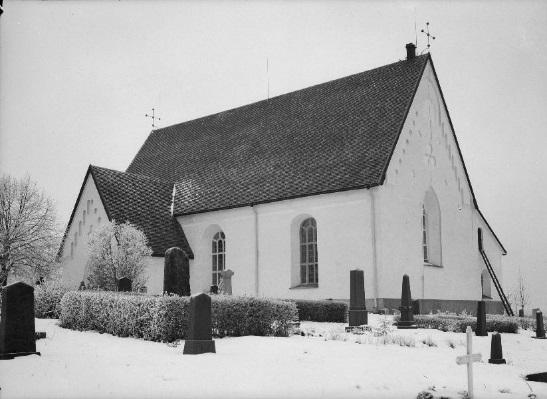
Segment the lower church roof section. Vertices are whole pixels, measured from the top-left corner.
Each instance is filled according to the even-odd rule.
[[[193,253],[188,243],[183,230],[171,213],[171,207],[173,188],[173,184],[153,178],[132,173],[122,172],[91,165],[88,171],[92,175],[109,219],[122,223],[128,221],[142,230],[147,237],[154,256],[163,256],[166,250],[172,247],[179,247],[185,251],[189,257],[193,259]]]

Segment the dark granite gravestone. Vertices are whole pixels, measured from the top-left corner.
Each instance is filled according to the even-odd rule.
[[[532,338],[541,339],[546,339],[546,333],[544,327],[543,317],[542,312],[538,310],[536,313],[536,336]]]
[[[477,310],[477,323],[475,333],[476,336],[486,336],[488,335],[486,327],[486,305],[485,301],[478,301]]]
[[[183,354],[215,353],[215,343],[212,339],[211,299],[207,294],[201,293],[190,298],[190,316],[188,334],[184,347]]]
[[[163,292],[170,294],[174,294],[182,296],[190,296],[190,286],[189,263],[187,254],[180,248],[176,247],[172,247],[165,252],[164,277]]]
[[[524,309],[519,309],[518,312],[518,317],[522,317],[520,318],[524,317]]]
[[[350,271],[350,305],[348,313],[349,325],[350,327],[364,325],[368,323],[368,313],[366,309],[365,300],[364,278],[364,274],[363,270],[356,269]]]
[[[86,288],[84,281],[81,281],[80,286],[79,284],[78,290],[85,290]]]
[[[490,359],[487,361],[492,364],[506,364],[506,360],[503,358],[503,354],[501,340],[501,334],[497,333],[492,334],[491,341],[491,352]]]
[[[399,322],[397,324],[398,329],[417,329],[413,316],[413,309],[409,279],[409,277],[406,273],[403,277],[402,285],[401,304],[399,308],[401,313]]]
[[[2,288],[2,300],[0,322],[0,359],[12,359],[17,356],[22,356],[32,354],[41,354],[36,352],[35,333],[34,300],[34,288],[22,282],[18,282]]]
[[[230,269],[226,269],[228,270],[225,270],[220,273],[223,283],[223,285],[222,292],[227,295],[232,295],[232,277],[235,273]]]
[[[132,291],[132,282],[129,278],[125,277],[124,277],[118,280],[118,287],[117,287],[119,292],[128,292]]]

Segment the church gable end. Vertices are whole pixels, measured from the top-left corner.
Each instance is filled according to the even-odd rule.
[[[409,274],[414,280],[416,298],[444,298],[461,299],[463,291],[469,300],[480,296],[481,289],[480,276],[484,265],[477,248],[476,229],[484,224],[476,202],[432,62],[430,59],[425,68],[385,174],[383,185],[377,189],[376,199],[378,214],[379,270],[388,268],[397,274]],[[506,251],[492,231],[488,236],[491,244],[489,256],[494,259],[496,274],[501,274],[501,256]],[[387,297],[397,296],[397,291],[391,286],[385,285],[380,287],[380,296]]]

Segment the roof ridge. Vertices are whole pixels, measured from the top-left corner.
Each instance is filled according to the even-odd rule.
[[[132,172],[122,171],[117,170],[109,168],[102,167],[95,165],[90,164],[89,167],[92,169],[99,169],[117,173],[125,175],[132,176],[139,178],[156,181],[156,182],[171,185],[171,186],[175,184],[177,182],[173,182],[165,180],[155,177],[147,175]]]
[[[157,129],[152,130],[149,135],[150,136],[154,133],[174,128],[181,125],[209,118],[215,116],[252,106],[258,104],[271,102],[275,100],[278,100],[286,96],[299,92],[331,84],[335,82],[359,76],[360,75],[370,73],[379,70],[388,68],[404,62],[415,62],[416,60],[420,60],[424,58],[430,58],[430,53],[426,53],[415,57],[411,60],[404,59],[377,67],[348,75],[303,87],[298,89],[283,93],[267,99],[256,101],[209,114],[192,119],[187,120],[171,125]]]

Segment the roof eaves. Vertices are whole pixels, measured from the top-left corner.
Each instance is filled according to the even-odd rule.
[[[218,211],[241,208],[248,207],[252,207],[258,205],[283,201],[319,195],[335,193],[355,190],[364,189],[370,189],[381,184],[375,183],[377,184],[363,185],[340,189],[336,189],[290,196],[283,197],[270,200],[266,200],[251,202],[243,203],[221,207],[213,208],[207,208],[196,211],[182,212],[178,212],[173,214],[174,217],[185,216]]]
[[[478,207],[475,207],[475,208],[482,219],[492,234],[502,250],[502,255],[507,255],[507,251],[497,236],[494,231],[491,227],[487,220],[481,211]]]

